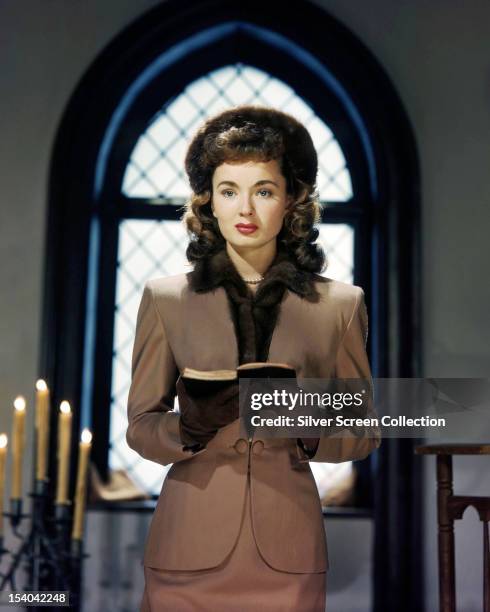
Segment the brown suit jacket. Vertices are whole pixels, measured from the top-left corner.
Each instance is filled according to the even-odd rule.
[[[287,572],[323,572],[329,567],[320,501],[309,462],[340,462],[364,458],[381,443],[379,428],[365,429],[359,436],[348,430],[321,438],[316,454],[310,459],[293,439],[260,439],[255,435],[251,443],[239,435],[238,420],[219,430],[207,447],[196,454],[183,450],[179,435],[179,413],[173,410],[176,382],[184,366],[201,370],[234,369],[239,365],[237,341],[223,286],[202,294],[190,290],[187,273],[147,281],[138,312],[132,362],[132,379],[129,393],[127,443],[142,457],[164,465],[173,464],[165,479],[147,537],[143,562],[147,566],[171,570],[195,570],[211,568],[219,564],[231,550],[237,538],[243,509],[249,466],[254,536],[261,554],[272,567]],[[371,378],[366,348],[368,322],[363,289],[315,274],[315,285],[321,296],[319,303],[310,303],[291,291],[286,291],[270,345],[268,361],[286,363],[295,367],[298,378]],[[371,406],[369,416],[376,416]]]

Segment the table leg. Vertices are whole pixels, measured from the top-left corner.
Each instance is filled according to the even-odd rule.
[[[484,559],[483,580],[484,612],[490,612],[490,549],[489,536],[488,521],[485,520],[483,523],[483,532],[484,548],[483,555]]]
[[[455,569],[454,546],[454,522],[450,516],[448,503],[453,494],[452,485],[452,455],[437,455],[437,494],[438,516],[438,541],[439,563],[439,584],[440,612],[455,612]]]

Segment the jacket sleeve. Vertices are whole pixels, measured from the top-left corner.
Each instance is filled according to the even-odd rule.
[[[363,289],[357,286],[357,292],[354,309],[338,349],[335,366],[334,377],[341,379],[350,379],[359,378],[367,381],[370,387],[366,418],[378,418],[373,406],[373,388],[371,372],[366,349],[368,330],[368,318]],[[349,429],[337,426],[329,430],[320,438],[315,453],[306,453],[299,442],[297,449],[301,462],[309,461],[337,463],[363,459],[381,445],[381,431],[377,425],[356,427],[355,434]]]
[[[138,311],[132,356],[131,379],[127,407],[128,425],[126,439],[129,446],[144,458],[160,464],[165,465],[193,457],[192,451],[183,451],[179,431],[180,414],[172,409],[176,392],[175,387],[179,374],[171,348],[168,342],[163,322],[156,306],[150,280],[145,285]]]

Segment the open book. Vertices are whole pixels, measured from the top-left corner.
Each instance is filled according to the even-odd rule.
[[[273,362],[252,362],[240,365],[234,370],[198,370],[185,367],[181,373],[181,377],[185,378],[201,380],[214,380],[227,381],[242,378],[288,378],[297,376],[295,370],[291,365]]]
[[[272,362],[252,362],[240,365],[234,370],[198,370],[185,367],[182,371],[180,377],[187,391],[194,395],[214,393],[232,385],[238,383],[239,379],[248,378],[296,378],[296,372],[293,366],[288,364]]]

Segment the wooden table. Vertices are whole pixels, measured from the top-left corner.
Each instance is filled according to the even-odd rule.
[[[440,612],[456,612],[455,573],[454,520],[461,519],[467,507],[472,505],[477,511],[480,519],[483,523],[483,592],[484,612],[490,612],[490,556],[488,522],[490,518],[490,497],[474,496],[458,496],[453,494],[452,455],[490,455],[490,444],[432,444],[415,447],[415,453],[422,455],[437,455],[437,501],[438,523],[438,547]]]

